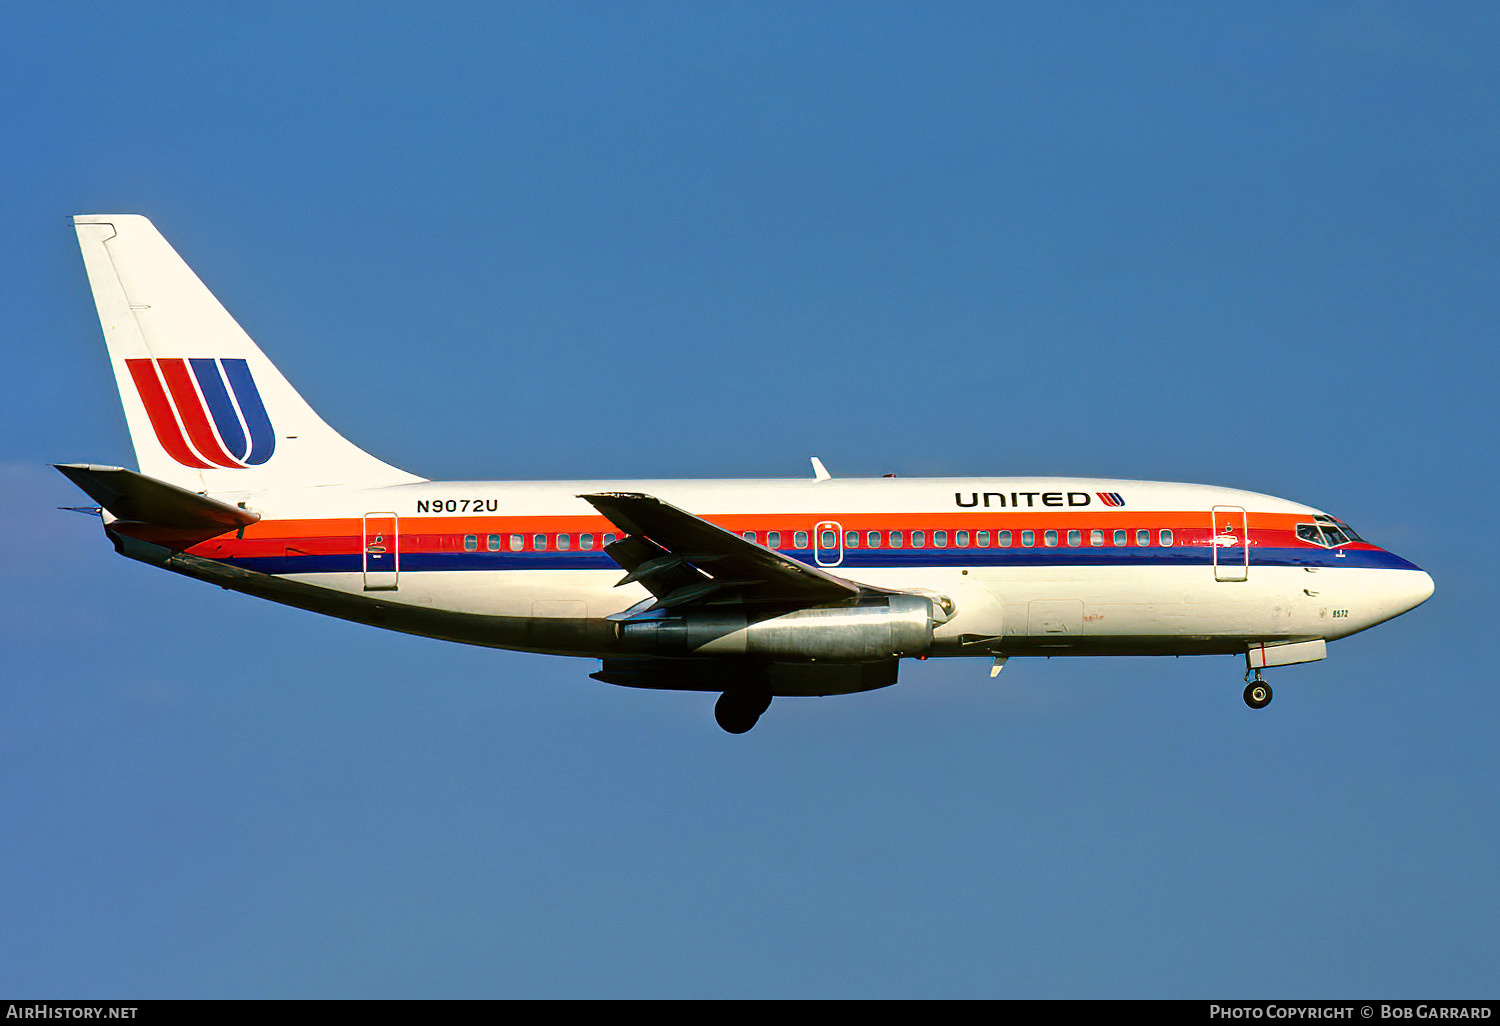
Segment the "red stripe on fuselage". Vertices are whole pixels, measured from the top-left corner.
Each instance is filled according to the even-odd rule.
[[[1169,511],[1047,514],[1039,510],[978,514],[844,514],[833,517],[804,514],[740,514],[705,518],[736,534],[754,530],[758,542],[766,544],[769,531],[780,532],[781,549],[791,549],[796,531],[806,531],[811,545],[814,524],[836,519],[848,530],[860,531],[859,545],[845,546],[848,550],[953,552],[1022,549],[1019,533],[1024,530],[1036,531],[1035,548],[1061,552],[1106,549],[1160,549],[1160,529],[1173,530],[1173,548],[1213,547],[1219,535],[1206,524],[1207,514],[1197,511]],[[480,551],[488,551],[488,535],[502,536],[502,552],[535,552],[534,536],[545,535],[549,552],[568,556],[587,551],[579,547],[579,534],[591,533],[599,546],[605,533],[623,534],[618,527],[599,517],[565,515],[515,517],[402,517],[400,535],[402,553],[465,551],[464,536],[474,534]],[[357,553],[364,542],[358,518],[331,518],[324,520],[264,520],[245,529],[241,535],[218,538],[210,555],[250,557],[280,555],[293,548],[299,554]],[[1250,514],[1249,542],[1252,548],[1327,550],[1297,537],[1294,524],[1309,520],[1304,514]],[[904,531],[906,545],[898,550],[888,546],[888,531]],[[1378,546],[1362,541],[1339,547],[1346,551],[1379,551]],[[926,545],[911,546],[911,531],[928,531]],[[571,550],[556,549],[557,534],[572,535]],[[1069,529],[1082,530],[1081,545],[1066,545]],[[1088,530],[1105,531],[1103,546],[1091,545]],[[1010,546],[1000,546],[995,536],[1001,529],[1013,533]],[[866,531],[881,531],[881,545],[867,546]],[[970,544],[960,547],[954,534],[959,530],[970,531]],[[948,544],[940,547],[933,543],[936,531],[949,531]],[[1126,545],[1114,545],[1114,529],[1127,529]],[[1148,545],[1136,545],[1136,530],[1151,531]],[[1058,545],[1046,546],[1044,531],[1058,530]],[[990,531],[989,545],[976,545],[978,530]],[[511,549],[510,535],[522,536],[522,549]],[[1223,547],[1225,552],[1239,552],[1239,543]]]

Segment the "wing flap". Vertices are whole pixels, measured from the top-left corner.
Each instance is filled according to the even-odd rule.
[[[658,544],[644,537],[629,534],[605,546],[604,551],[628,572],[615,586],[638,581],[659,599],[674,592],[707,582],[709,578],[691,565],[674,557]]]

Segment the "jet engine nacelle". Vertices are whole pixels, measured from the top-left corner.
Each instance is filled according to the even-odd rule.
[[[789,659],[860,661],[889,659],[926,653],[931,646],[935,619],[932,600],[920,595],[894,595],[862,600],[855,605],[801,609],[763,619],[755,619],[743,610],[707,610],[620,623],[619,636],[627,646],[643,653],[666,655],[755,655]],[[938,611],[936,622],[944,622],[948,617]]]

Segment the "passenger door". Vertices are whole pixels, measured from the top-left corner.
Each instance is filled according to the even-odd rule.
[[[399,562],[399,536],[397,515],[392,512],[375,512],[365,514],[362,519],[362,556],[363,586],[365,591],[386,590],[396,590],[398,586]]]
[[[1212,536],[1211,540],[1212,558],[1215,580],[1223,582],[1244,582],[1248,580],[1249,552],[1248,519],[1246,509],[1236,506],[1214,506],[1211,510]]]

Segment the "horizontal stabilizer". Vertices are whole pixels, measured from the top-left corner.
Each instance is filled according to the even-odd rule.
[[[53,465],[116,518],[171,528],[212,530],[219,533],[250,525],[261,519],[258,514],[123,468],[80,464]]]

